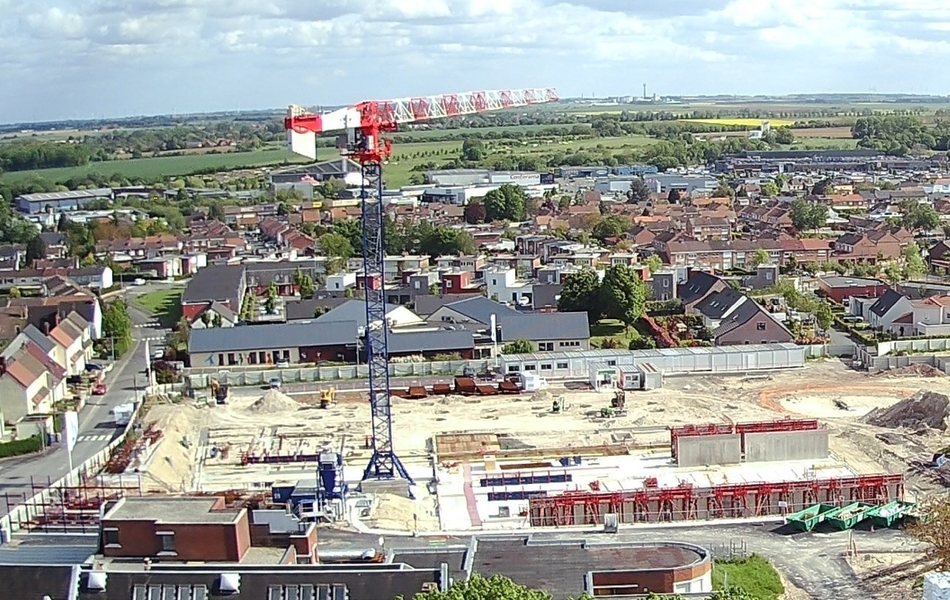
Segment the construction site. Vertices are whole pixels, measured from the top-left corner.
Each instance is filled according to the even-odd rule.
[[[372,452],[370,412],[365,393],[321,390],[287,396],[276,389],[219,404],[212,400],[151,401],[133,435],[96,476],[91,474],[79,489],[55,490],[31,527],[90,526],[96,519],[98,503],[121,494],[225,494],[235,502],[290,506],[301,518],[352,524],[359,529],[415,532],[496,530],[633,523],[755,517],[785,518],[805,532],[822,523],[849,523],[872,517],[891,523],[926,494],[942,490],[950,477],[944,454],[950,380],[920,368],[868,376],[829,359],[797,369],[744,376],[687,376],[668,378],[661,389],[633,392],[593,390],[588,382],[558,383],[533,392],[482,395],[450,386],[449,393],[393,399],[394,442],[413,485],[402,479],[361,487],[364,468]]]

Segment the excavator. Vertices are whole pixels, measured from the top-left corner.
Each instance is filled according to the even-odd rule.
[[[320,409],[327,409],[333,404],[335,404],[335,387],[330,387],[325,389],[321,390],[320,397]]]

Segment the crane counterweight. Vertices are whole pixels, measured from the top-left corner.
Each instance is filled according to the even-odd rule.
[[[395,452],[393,444],[393,431],[385,287],[385,243],[383,199],[383,165],[391,153],[391,144],[381,135],[395,131],[402,124],[557,101],[558,97],[553,88],[470,92],[382,101],[368,101],[322,114],[312,114],[297,105],[289,106],[285,123],[290,151],[312,159],[316,159],[316,134],[343,131],[338,140],[341,154],[360,163],[362,179],[361,195],[363,279],[366,319],[364,338],[371,410],[373,455],[363,474],[363,480],[403,478],[411,484],[412,479]]]

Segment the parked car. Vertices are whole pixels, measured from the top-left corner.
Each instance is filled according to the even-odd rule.
[[[83,382],[83,377],[80,375],[69,375],[66,380],[67,384],[72,385],[81,385]]]
[[[286,368],[290,366],[290,364],[288,360],[280,360],[275,363],[276,367],[281,368]]]
[[[275,389],[279,390],[281,387],[281,380],[278,378],[271,378],[269,381],[269,386],[271,389]]]
[[[107,391],[107,386],[103,383],[98,383],[93,387],[92,394],[97,396],[101,396],[105,395]]]
[[[159,348],[152,352],[152,359],[155,360],[159,360],[163,358],[164,358],[164,356],[165,352],[163,348]]]
[[[136,286],[144,286],[146,282],[145,283],[145,279],[141,278],[137,278],[133,280],[133,285]]]
[[[96,363],[87,363],[85,366],[85,370],[88,372],[99,371],[105,371],[103,365]]]

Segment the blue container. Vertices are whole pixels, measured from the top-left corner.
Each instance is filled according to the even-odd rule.
[[[560,465],[565,467],[570,466],[571,462],[571,461],[570,457],[563,457],[559,459]]]

